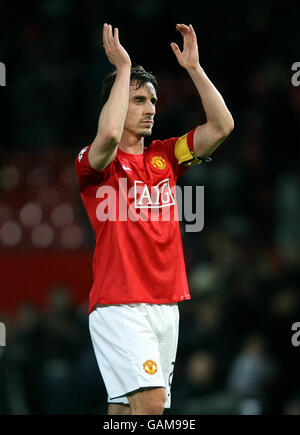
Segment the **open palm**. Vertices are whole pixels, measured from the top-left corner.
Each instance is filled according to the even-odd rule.
[[[183,38],[183,50],[181,51],[176,43],[172,42],[171,47],[179,63],[183,68],[187,69],[192,68],[196,68],[199,64],[199,57],[197,41],[196,35],[192,25],[188,26],[184,24],[177,24],[176,28],[181,34]]]

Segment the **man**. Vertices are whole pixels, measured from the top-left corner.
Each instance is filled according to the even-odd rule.
[[[200,163],[208,157],[228,135],[233,128],[233,120],[220,94],[209,80],[199,63],[196,35],[191,25],[177,24],[176,28],[183,37],[184,44],[182,52],[174,42],[170,45],[180,65],[187,70],[200,96],[208,121],[179,138],[153,141],[148,147],[144,146],[144,137],[151,135],[157,99],[155,77],[140,67],[131,67],[130,57],[119,41],[118,29],[113,30],[111,25],[103,24],[103,42],[107,58],[117,69],[104,80],[103,93],[105,102],[99,118],[98,131],[93,143],[81,151],[76,159],[76,169],[82,199],[95,233],[96,244],[93,262],[94,282],[90,293],[89,324],[92,341],[100,370],[108,392],[109,414],[142,414],[147,415],[162,414],[164,409],[170,406],[170,390],[177,348],[179,316],[177,302],[190,299],[187,281],[178,220],[176,220],[176,203],[172,192],[177,180],[190,166]],[[169,211],[169,219],[162,218],[165,211]]]

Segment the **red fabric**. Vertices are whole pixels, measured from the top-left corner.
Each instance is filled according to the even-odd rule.
[[[193,147],[194,139],[194,134],[197,127],[195,128],[188,133],[187,137],[187,141],[190,151],[194,151],[194,145]]]
[[[177,208],[169,189],[175,186],[179,176],[183,175],[188,168],[179,166],[174,153],[174,147],[177,137],[162,141],[156,140],[144,149],[144,153],[140,155],[129,154],[118,149],[116,159],[103,171],[97,171],[90,166],[88,156],[90,145],[82,150],[76,158],[75,163],[81,197],[94,231],[96,242],[93,260],[93,272],[94,280],[89,299],[89,314],[97,303],[108,304],[151,303],[171,303],[190,299],[183,254],[179,223],[174,218]],[[104,208],[108,201],[104,192],[108,187],[113,188],[117,199],[110,204],[115,204],[116,221],[99,219],[100,211],[108,211],[108,207]],[[123,221],[119,219],[122,209],[136,216],[150,217],[152,212],[159,213],[160,220],[155,221],[151,220]],[[161,221],[163,211],[170,213],[171,221]],[[125,184],[120,187],[120,177]],[[149,208],[149,204],[155,206],[160,208]],[[137,192],[134,199],[134,184]],[[120,197],[123,201],[123,205],[119,205]],[[137,208],[136,204],[146,207]],[[151,198],[146,194],[151,191]],[[129,188],[132,194],[127,195]]]

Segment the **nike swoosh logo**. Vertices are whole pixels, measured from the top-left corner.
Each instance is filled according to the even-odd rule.
[[[123,169],[128,171],[132,171],[132,169],[128,167],[127,167],[124,165],[122,165],[122,167]]]

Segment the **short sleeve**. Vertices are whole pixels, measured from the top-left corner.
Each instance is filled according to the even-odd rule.
[[[173,138],[167,139],[163,141],[164,148],[168,154],[175,176],[176,179],[184,175],[189,168],[188,166],[180,165],[175,155],[175,145],[179,138],[180,137],[175,137]],[[194,129],[187,133],[187,140],[189,147],[193,149],[193,139],[196,128],[194,128]]]
[[[88,153],[90,148],[92,144],[85,147],[80,151],[75,160],[75,168],[78,180],[80,192],[82,192],[89,186],[93,186],[98,185],[101,181],[103,177],[106,170],[97,170],[92,167],[91,166],[88,159]]]

